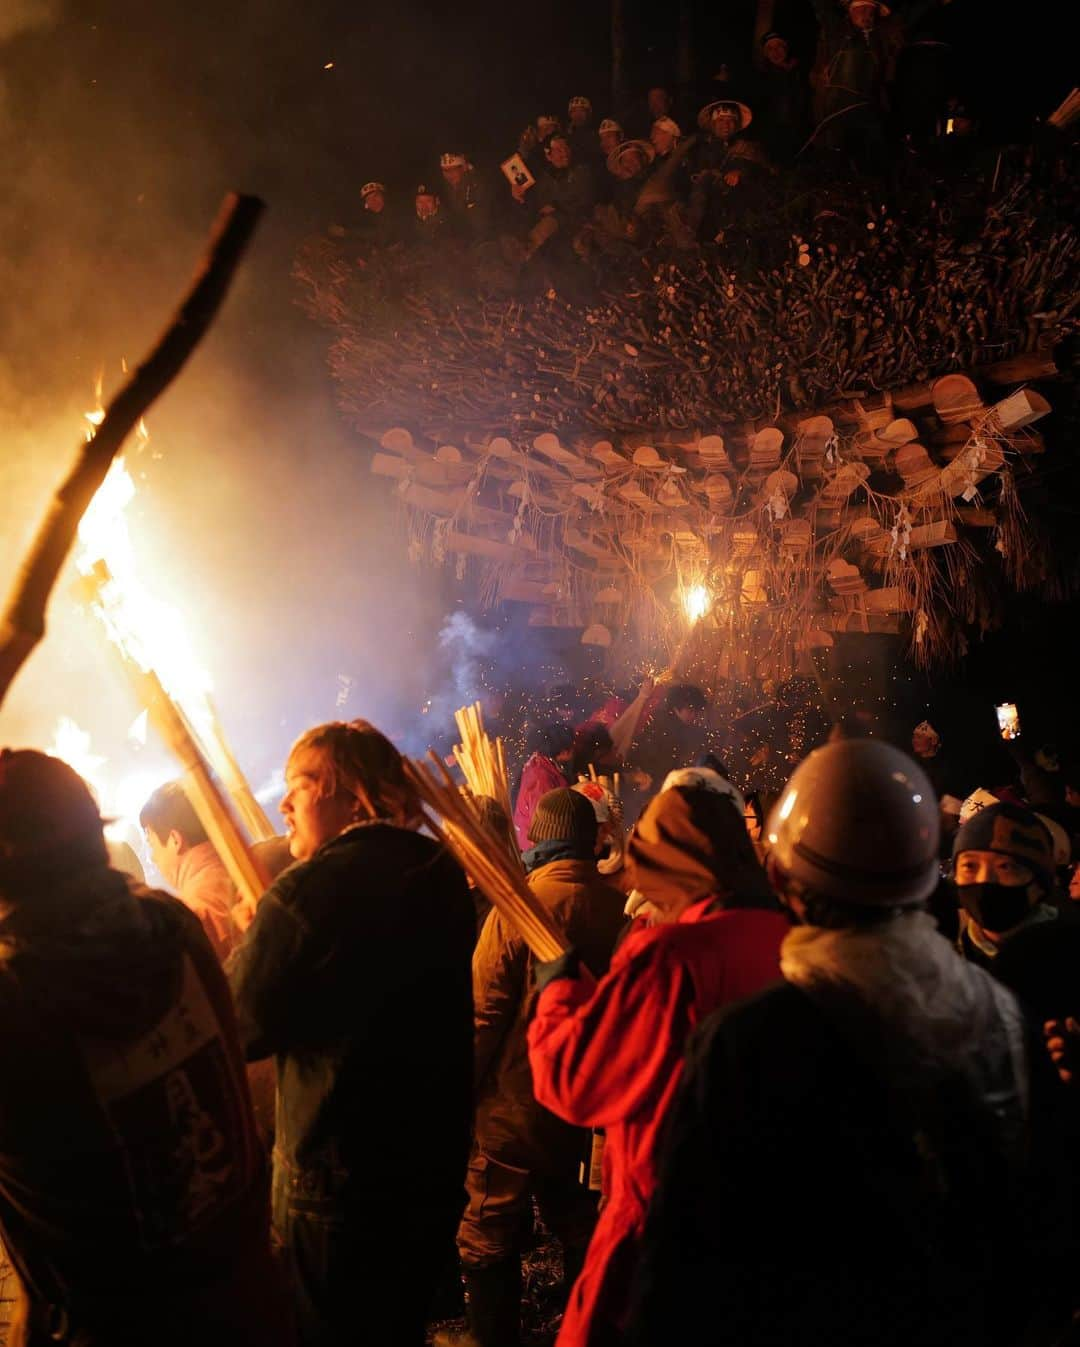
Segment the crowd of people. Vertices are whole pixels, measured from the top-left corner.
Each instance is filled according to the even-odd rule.
[[[14,1344],[381,1344],[420,1347],[459,1268],[467,1317],[434,1333],[438,1347],[515,1347],[522,1338],[522,1259],[537,1213],[562,1249],[564,1307],[559,1346],[800,1343],[1047,1347],[1076,1340],[1076,1185],[1080,930],[1074,851],[1080,832],[1080,782],[1065,753],[1012,740],[1012,772],[955,796],[966,771],[928,720],[896,747],[863,711],[815,725],[781,698],[783,782],[747,799],[726,764],[738,738],[703,688],[645,684],[636,696],[596,699],[581,721],[565,688],[513,767],[513,819],[485,800],[493,849],[516,837],[529,888],[567,937],[570,952],[547,964],[427,829],[397,748],[367,721],[325,723],[300,736],[285,765],[285,837],[260,851],[272,883],[253,909],[238,902],[223,864],[178,784],[161,787],[141,811],[148,852],[174,897],[136,878],[132,854],[110,856],[95,799],[70,766],[29,748],[0,754],[0,993],[4,1097],[0,1115],[0,1231],[24,1292]]]
[[[463,147],[448,144],[414,194],[375,178],[362,184],[356,233],[365,247],[383,249],[395,244],[434,246],[449,239],[475,248],[498,239],[508,257],[523,264],[538,256],[565,264],[578,258],[663,242],[681,248],[724,240],[726,232],[777,204],[776,184],[807,165],[817,176],[860,176],[884,182],[916,159],[933,175],[953,181],[988,173],[995,163],[950,52],[952,42],[937,35],[941,0],[918,0],[895,12],[880,0],[812,0],[818,40],[812,60],[801,59],[791,34],[773,29],[756,35],[753,52],[731,53],[696,96],[657,84],[627,110],[609,110],[581,92],[570,98],[565,110],[542,113],[524,128],[498,168],[478,166]],[[791,192],[804,189],[792,178]]]

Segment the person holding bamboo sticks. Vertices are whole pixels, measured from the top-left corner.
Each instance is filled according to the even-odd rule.
[[[580,967],[576,952],[537,967],[538,1006],[527,1033],[536,1100],[573,1125],[605,1129],[604,1206],[559,1333],[558,1347],[587,1347],[624,1341],[647,1204],[655,1184],[659,1139],[680,1077],[685,1046],[693,1026],[710,1011],[779,979],[779,948],[789,926],[760,866],[747,833],[737,792],[714,772],[697,768],[651,800],[629,841],[626,865],[630,884],[647,898],[654,914],[650,926],[632,929],[619,948],[605,977]]]
[[[552,722],[533,729],[527,743],[527,758],[519,778],[514,804],[513,824],[520,848],[523,852],[529,849],[529,827],[537,804],[543,793],[570,785],[567,777],[573,753],[574,733],[569,724]]]
[[[278,1080],[272,1219],[292,1276],[303,1347],[336,1347],[357,1342],[359,1318],[371,1341],[391,1347],[422,1347],[428,1305],[448,1257],[461,1208],[472,1111],[472,1007],[470,967],[476,920],[463,872],[437,842],[417,832],[420,808],[394,745],[366,721],[321,725],[301,736],[287,758],[283,806],[294,863],[267,891],[229,969],[248,1060],[276,1057]]]
[[[587,1151],[587,1134],[552,1115],[535,1100],[526,1047],[526,1029],[534,1001],[531,991],[533,957],[523,937],[497,909],[488,916],[473,959],[477,1098],[474,1137],[467,1178],[468,1202],[458,1232],[458,1246],[468,1298],[468,1326],[464,1333],[442,1332],[435,1337],[436,1347],[516,1347],[520,1336],[521,1242],[535,1196],[546,1223],[562,1244],[567,1286],[579,1268],[595,1222],[595,1203],[578,1181],[579,1166]],[[542,795],[528,828],[531,847],[524,855],[529,887],[592,968],[603,974],[623,924],[624,895],[601,878],[596,868],[598,825],[592,802],[580,793],[565,786]]]
[[[21,1347],[57,1342],[85,1347],[233,1347],[242,1343],[289,1347],[294,1342],[288,1304],[271,1258],[265,1156],[257,1138],[234,1011],[224,975],[198,919],[178,898],[144,887],[110,867],[99,811],[85,782],[66,763],[31,749],[0,752],[0,1230],[24,1291],[8,1341]]]

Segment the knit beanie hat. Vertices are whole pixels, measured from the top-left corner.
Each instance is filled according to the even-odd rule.
[[[534,843],[549,841],[565,841],[595,846],[598,828],[596,815],[591,801],[568,787],[555,789],[542,795],[537,803],[528,831],[528,839]]]
[[[1000,803],[980,810],[960,826],[954,839],[952,854],[954,863],[961,853],[967,851],[988,851],[1010,856],[1029,868],[1047,885],[1052,884],[1054,863],[1052,840],[1049,833],[1034,813],[1023,807],[1006,803]]]

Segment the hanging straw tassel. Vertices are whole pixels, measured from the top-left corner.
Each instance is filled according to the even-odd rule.
[[[570,948],[565,936],[527,884],[522,869],[507,853],[503,844],[482,821],[471,797],[461,792],[436,754],[428,753],[429,764],[403,759],[405,776],[422,802],[425,821],[434,835],[447,846],[483,894],[518,933],[540,961],[555,960]]]

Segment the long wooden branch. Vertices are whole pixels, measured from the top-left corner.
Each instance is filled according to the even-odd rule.
[[[79,523],[123,442],[154,401],[176,377],[218,313],[239,262],[265,206],[257,197],[229,194],[212,229],[209,244],[187,294],[158,343],[111,402],[94,438],[82,446],[72,469],[55,494],[16,576],[0,620],[0,706],[20,668],[44,635],[47,604],[58,574],[72,547]]]

